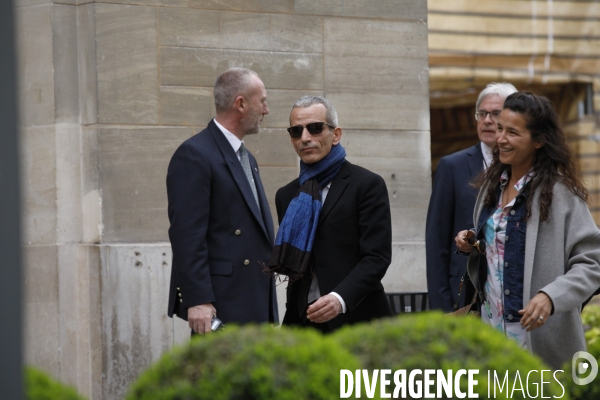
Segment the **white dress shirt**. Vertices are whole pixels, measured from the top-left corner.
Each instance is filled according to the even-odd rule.
[[[229,131],[223,126],[215,119],[213,119],[213,120],[217,126],[221,131],[232,147],[235,153],[238,158],[239,161],[240,159],[239,150],[243,141],[239,139],[239,138]]]
[[[484,171],[487,167],[491,165],[493,158],[492,148],[485,144],[485,143],[481,142],[481,148],[483,156]]]

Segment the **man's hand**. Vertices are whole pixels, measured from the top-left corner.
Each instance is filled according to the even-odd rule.
[[[333,294],[328,294],[320,298],[315,302],[308,307],[307,312],[307,316],[310,321],[316,323],[323,323],[329,321],[334,318],[342,312],[342,306],[337,298]]]
[[[541,292],[532,298],[524,309],[519,311],[522,316],[520,323],[522,327],[526,329],[528,332],[533,330],[542,326],[550,315],[552,311],[553,307],[552,301],[548,295],[542,292]]]
[[[212,317],[216,315],[216,310],[212,304],[213,303],[207,303],[188,308],[188,322],[190,327],[193,331],[198,333],[203,334],[211,332],[211,325]]]

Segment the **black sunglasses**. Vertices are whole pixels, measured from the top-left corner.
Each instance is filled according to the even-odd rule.
[[[287,128],[287,130],[292,138],[301,138],[305,127],[311,135],[317,135],[322,133],[323,127],[325,125],[329,126],[330,128],[335,129],[335,127],[324,122],[313,122],[315,123],[310,123],[305,126],[300,125]]]

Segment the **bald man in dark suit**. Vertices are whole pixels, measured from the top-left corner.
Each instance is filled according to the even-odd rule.
[[[167,176],[168,212],[170,222],[169,235],[173,252],[173,258],[168,311],[168,316],[176,315],[188,321],[193,332],[206,333],[211,331],[211,319],[216,316],[225,323],[278,323],[278,316],[274,281],[263,273],[263,266],[269,261],[274,238],[273,222],[255,158],[245,149],[243,140],[246,135],[259,133],[261,120],[268,112],[265,85],[254,71],[235,67],[220,75],[215,85],[214,93],[217,115],[204,130],[186,141],[177,149],[170,163]]]

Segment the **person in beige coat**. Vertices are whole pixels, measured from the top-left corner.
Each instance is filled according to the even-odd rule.
[[[507,98],[498,120],[497,143],[494,148],[493,163],[477,182],[480,190],[474,211],[474,225],[476,229],[476,239],[485,243],[485,253],[480,258],[479,268],[469,268],[469,274],[478,293],[482,319],[541,358],[552,368],[561,369],[577,352],[587,350],[580,316],[581,305],[600,285],[600,231],[594,222],[587,206],[588,194],[576,171],[574,158],[567,145],[552,104],[547,98],[518,91]],[[467,231],[460,231],[455,240],[459,250],[468,252],[472,246],[467,242]]]

